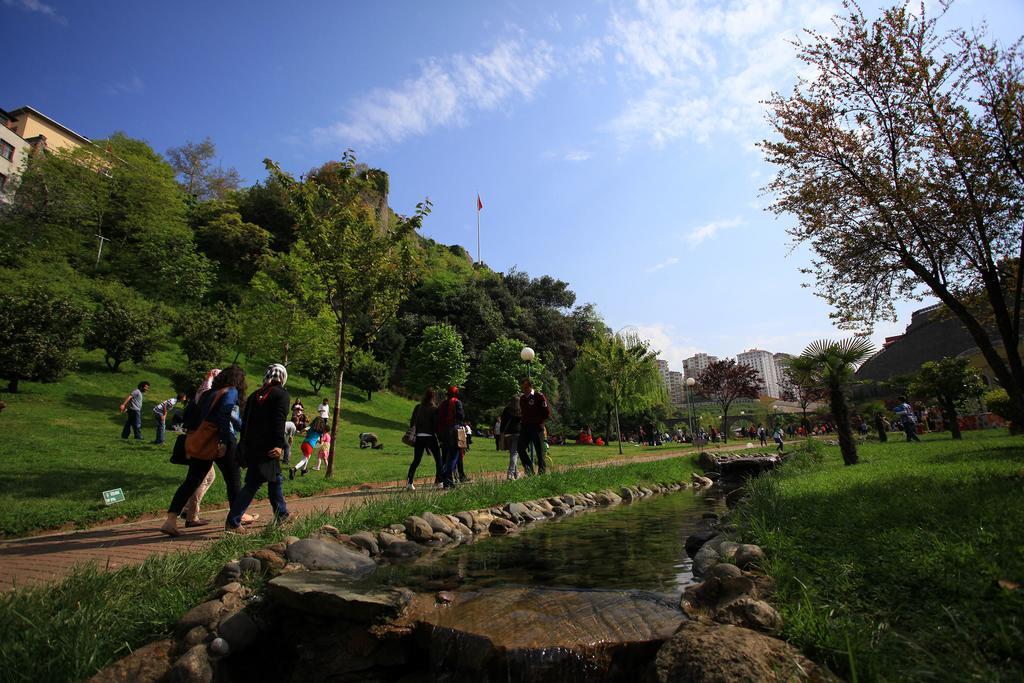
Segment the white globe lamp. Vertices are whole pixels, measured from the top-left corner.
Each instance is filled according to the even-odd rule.
[[[535,358],[535,353],[533,349],[529,347],[524,347],[521,352],[520,356],[523,361],[529,363]]]
[[[695,386],[696,382],[695,378],[691,377],[690,377],[686,379],[686,385],[691,388]]]

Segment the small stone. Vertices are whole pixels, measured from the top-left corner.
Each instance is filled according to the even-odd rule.
[[[184,647],[188,649],[205,642],[210,633],[210,631],[204,626],[195,626],[186,633],[182,640]]]
[[[234,593],[239,592],[243,588],[241,583],[237,582],[232,582],[221,587],[218,591],[218,598],[229,593]]]
[[[577,506],[577,502],[576,497],[570,494],[566,494],[561,496],[562,500],[571,508]]]
[[[351,543],[368,551],[371,556],[380,555],[380,549],[377,540],[374,535],[366,531],[360,531],[350,537]]]
[[[183,683],[213,683],[213,671],[206,650],[206,646],[198,645],[191,648],[173,663],[169,676],[172,681],[179,681]]]
[[[713,618],[720,623],[726,623],[772,634],[776,633],[781,629],[783,624],[782,619],[776,610],[765,602],[750,598],[739,598],[713,613]]]
[[[697,551],[693,559],[692,571],[695,576],[704,576],[715,564],[719,563],[721,559],[718,553],[711,547],[707,543]]]
[[[243,573],[238,561],[233,560],[226,563],[222,568],[215,579],[215,584],[221,586],[238,580]]]
[[[445,517],[434,513],[430,511],[425,511],[421,517],[431,528],[436,533],[449,534],[454,529],[454,525]]]
[[[338,529],[332,525],[326,524],[320,527],[316,533],[333,536],[337,537],[340,533]]]
[[[472,514],[464,511],[456,513],[455,517],[464,525],[468,528],[472,528],[475,522],[474,518]]]
[[[463,536],[463,540],[467,540],[471,538],[474,534],[473,530],[465,525],[460,521],[455,530]]]
[[[296,542],[300,540],[298,537],[291,535],[285,538],[284,541],[286,547],[291,545]]]
[[[221,620],[217,629],[220,637],[227,640],[232,650],[236,652],[246,649],[256,641],[260,633],[259,629],[248,610],[243,609]]]
[[[281,570],[281,574],[297,571],[305,570],[305,568],[301,563],[293,562],[288,562]]]
[[[394,543],[406,540],[403,538],[395,535],[391,533],[382,531],[377,536],[380,548],[385,548]]]
[[[218,637],[211,641],[209,648],[211,654],[218,657],[226,656],[230,652],[230,647],[227,641],[223,638]]]
[[[285,558],[281,555],[272,551],[268,548],[265,548],[251,552],[251,557],[259,561],[263,570],[272,572],[280,570],[286,563]]]
[[[177,629],[179,633],[185,633],[196,626],[210,626],[215,623],[225,608],[220,600],[211,600],[194,607],[179,619]]]
[[[735,551],[735,561],[738,566],[744,569],[748,569],[762,566],[764,561],[764,554],[762,550],[759,546],[751,544],[743,544]]]
[[[511,533],[517,529],[517,525],[510,521],[505,519],[496,517],[491,523],[489,527],[490,533],[495,536],[504,535]]]
[[[697,531],[686,538],[684,545],[687,554],[692,557],[697,553],[697,551],[718,534],[717,530],[711,529]]]
[[[432,528],[423,518],[416,516],[410,516],[404,521],[405,533],[409,539],[418,542],[425,542],[431,540],[434,532]]]
[[[385,557],[396,559],[405,559],[417,557],[423,553],[423,548],[415,542],[409,541],[397,541],[385,547],[384,552]]]
[[[730,541],[724,541],[718,545],[717,551],[724,560],[735,561],[735,556],[737,551],[740,547],[740,544]]]
[[[262,571],[262,565],[260,561],[252,557],[243,557],[237,562],[241,568],[243,573],[248,572],[258,573]]]
[[[455,598],[454,594],[450,591],[441,591],[436,594],[436,601],[440,604],[449,604],[453,602]]]
[[[442,547],[451,543],[453,538],[443,532],[436,532],[432,534],[431,539],[425,542],[425,545],[432,547]]]
[[[158,683],[164,681],[171,667],[170,655],[175,644],[171,638],[150,643],[137,649],[130,654],[104,668],[89,679],[87,683],[121,683],[125,681],[130,681],[134,683]]]
[[[727,563],[719,563],[710,568],[708,574],[709,576],[721,579],[738,577],[742,577],[742,571],[735,565]]]

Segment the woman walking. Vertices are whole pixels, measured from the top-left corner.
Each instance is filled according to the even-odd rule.
[[[509,452],[509,463],[507,473],[507,480],[519,479],[518,468],[518,458],[517,451],[521,418],[520,396],[516,394],[509,402],[504,409],[500,417],[501,433],[504,444]]]
[[[407,474],[407,490],[415,490],[414,480],[416,471],[421,461],[424,451],[430,451],[435,463],[435,484],[442,484],[442,461],[436,432],[437,410],[435,404],[436,394],[433,388],[427,388],[424,393],[420,402],[415,406],[410,419],[410,426],[414,428],[415,437],[414,450],[414,457]]]
[[[204,394],[198,404],[197,418],[194,423],[185,426],[190,430],[198,428],[202,421],[210,421],[216,425],[218,434],[218,454],[216,460],[202,460],[190,459],[186,477],[173,496],[164,524],[159,531],[169,536],[178,536],[182,533],[177,528],[177,519],[189,499],[207,476],[215,461],[224,477],[229,504],[237,498],[240,488],[240,474],[235,454],[236,444],[231,422],[232,410],[243,401],[246,390],[245,373],[238,365],[232,365],[213,378],[211,389]],[[190,526],[201,526],[208,520],[197,520]]]
[[[225,526],[226,532],[245,533],[242,523],[242,516],[250,504],[257,491],[266,483],[275,521],[280,524],[286,521],[289,516],[282,490],[283,479],[280,464],[287,442],[285,427],[290,396],[284,388],[287,378],[287,371],[283,365],[275,364],[269,366],[264,376],[263,385],[247,399],[243,416],[243,429],[240,441],[248,467],[244,486],[233,500]]]
[[[442,472],[441,488],[454,488],[454,477],[460,454],[459,429],[465,420],[463,404],[458,397],[458,387],[453,385],[448,389],[447,398],[438,408],[437,429],[438,438],[443,449]]]

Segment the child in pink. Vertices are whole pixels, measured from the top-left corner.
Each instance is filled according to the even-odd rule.
[[[324,433],[320,440],[320,448],[318,452],[318,461],[317,465],[314,469],[314,471],[319,471],[321,464],[326,465],[330,447],[331,437],[329,433]]]

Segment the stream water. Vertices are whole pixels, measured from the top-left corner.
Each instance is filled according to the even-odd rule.
[[[412,565],[392,567],[377,573],[375,580],[393,584],[419,586],[429,589],[477,589],[498,586],[535,586],[578,589],[628,589],[677,594],[694,581],[684,543],[686,537],[698,528],[705,512],[719,512],[725,507],[720,498],[688,491],[657,496],[608,508],[597,508],[573,515],[530,524],[511,536],[492,537],[453,548]]]

